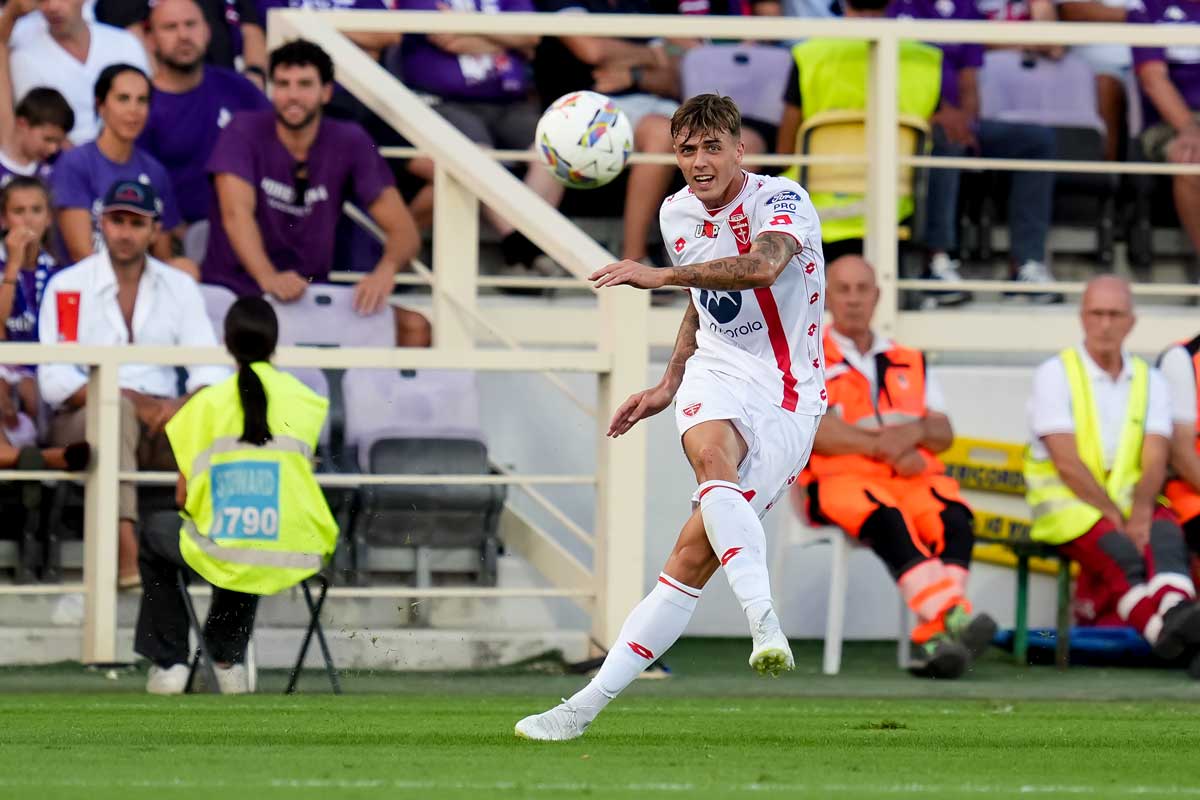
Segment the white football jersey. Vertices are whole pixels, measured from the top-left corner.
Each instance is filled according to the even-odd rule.
[[[821,325],[824,296],[824,271],[820,222],[805,190],[789,179],[743,172],[743,187],[727,206],[710,211],[687,187],[666,199],[660,210],[660,229],[674,265],[679,266],[749,253],[754,238],[767,231],[788,234],[800,244],[795,255],[771,287],[740,291],[689,290],[700,319],[696,353],[688,360],[687,369],[706,369],[747,380],[769,400],[787,410],[812,415],[822,415],[826,409]]]

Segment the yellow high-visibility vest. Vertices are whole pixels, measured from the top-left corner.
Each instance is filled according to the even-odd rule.
[[[866,108],[869,79],[869,43],[864,40],[824,39],[814,38],[793,46],[792,54],[799,71],[803,119],[808,119],[822,112],[840,110],[861,110]],[[901,41],[899,48],[899,70],[897,82],[898,113],[929,119],[937,109],[941,94],[942,72],[942,51],[936,47],[917,42]],[[866,229],[864,216],[822,217],[822,240],[832,242],[864,237]],[[819,214],[824,210],[861,203],[864,196],[810,192],[810,199]],[[904,220],[912,214],[914,207],[913,197],[898,197],[898,220]],[[798,180],[798,169],[793,166],[794,173],[786,175]]]
[[[329,404],[294,377],[261,362],[251,365],[263,384],[272,439],[261,447],[238,441],[245,423],[235,376],[197,392],[169,422],[165,430],[188,488],[179,545],[184,559],[202,577],[217,587],[265,596],[288,588],[318,572],[336,547],[338,528],[312,472],[312,458]]]
[[[1076,348],[1068,348],[1061,353],[1070,392],[1077,450],[1081,460],[1121,512],[1127,517],[1132,509],[1134,490],[1142,475],[1141,458],[1149,395],[1149,367],[1143,359],[1131,357],[1133,374],[1128,407],[1112,468],[1106,475],[1099,418],[1088,375],[1081,356]],[[1082,536],[1103,517],[1100,510],[1080,500],[1063,482],[1051,459],[1034,459],[1031,448],[1027,448],[1023,469],[1027,488],[1026,498],[1033,511],[1032,539],[1053,544],[1063,544]]]

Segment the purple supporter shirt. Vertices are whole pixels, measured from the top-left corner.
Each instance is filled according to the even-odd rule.
[[[444,99],[499,102],[525,99],[531,87],[531,73],[528,61],[517,51],[510,50],[494,55],[455,55],[435,46],[423,35],[407,35],[402,39],[401,52],[402,75],[404,83],[415,91],[428,93]],[[449,5],[455,10],[491,14],[507,12],[532,12],[536,10],[531,0],[450,0]],[[434,11],[443,3],[438,0],[397,0],[397,10]]]
[[[1170,80],[1192,111],[1200,111],[1200,46],[1174,46],[1170,47],[1132,47],[1132,56],[1135,70],[1148,62],[1161,61],[1166,63]],[[1157,24],[1200,24],[1200,3],[1187,0],[1176,2],[1166,2],[1162,0],[1132,0],[1127,16],[1128,23]],[[1144,127],[1149,127],[1163,120],[1155,106],[1143,92],[1142,96]]]
[[[973,0],[893,0],[888,10],[888,16],[899,19],[984,20]],[[967,68],[982,68],[985,48],[979,44],[961,44],[937,44],[943,53],[942,69],[943,73],[941,93],[943,103],[958,106],[960,101],[958,79],[960,71]]]
[[[169,230],[179,225],[181,221],[179,210],[167,171],[154,157],[135,145],[129,161],[122,164],[111,161],[103,155],[94,141],[64,152],[56,162],[51,181],[52,200],[56,208],[82,208],[90,211],[96,219],[103,195],[118,180],[133,180],[153,186],[162,203],[162,226]]]
[[[265,30],[267,18],[267,12],[272,8],[308,8],[316,10],[389,10],[389,6],[382,0],[255,0],[260,20]]]
[[[206,166],[221,130],[237,111],[271,109],[270,103],[259,89],[246,79],[232,70],[209,65],[204,67],[204,79],[195,89],[181,94],[153,90],[147,124],[136,144],[161,162],[170,177],[174,194],[178,198],[180,214],[186,223],[208,219],[212,190]]]
[[[52,256],[44,250],[39,254],[36,266],[33,270],[21,269],[18,273],[18,282],[11,311],[5,325],[6,340],[12,342],[39,342],[38,327],[39,310],[47,283],[60,269]],[[7,254],[0,245],[0,273],[7,263]]]
[[[268,257],[277,271],[294,271],[317,282],[325,280],[332,268],[335,232],[344,200],[350,199],[366,211],[385,189],[394,185],[392,173],[366,132],[355,123],[323,118],[307,158],[308,188],[303,199],[296,198],[293,176],[297,162],[277,138],[274,111],[238,113],[221,133],[208,165],[209,174],[229,173],[246,181],[255,188],[255,219]],[[257,283],[239,263],[222,224],[215,193],[210,218],[213,226],[202,272],[203,282],[226,286],[241,296],[262,294]]]

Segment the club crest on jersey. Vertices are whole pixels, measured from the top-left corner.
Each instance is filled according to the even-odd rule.
[[[729,225],[738,244],[744,246],[749,244],[750,238],[750,228],[748,220],[744,213],[740,212],[734,214],[729,217]]]
[[[696,226],[695,233],[695,238],[705,238],[714,239],[718,238],[719,232],[719,225],[707,220]]]
[[[702,290],[700,294],[700,303],[717,322],[721,324],[729,323],[739,315],[743,304],[742,291],[728,291]]]

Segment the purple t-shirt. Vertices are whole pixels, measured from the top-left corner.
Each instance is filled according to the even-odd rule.
[[[129,161],[123,164],[113,162],[103,155],[94,141],[65,152],[57,159],[51,181],[52,200],[57,209],[80,208],[88,210],[97,218],[103,196],[114,183],[120,180],[134,180],[152,186],[162,202],[162,226],[169,230],[179,225],[181,221],[179,210],[167,171],[152,155],[135,146]]]
[[[11,312],[5,326],[6,340],[12,342],[39,342],[38,327],[39,310],[47,283],[60,269],[51,255],[43,250],[39,255],[36,266],[33,270],[21,269],[18,273],[18,281]],[[0,246],[0,273],[7,263],[7,255]]]
[[[296,198],[295,177],[297,162],[276,135],[274,111],[238,113],[220,135],[207,167],[211,175],[226,173],[242,178],[255,188],[256,203],[255,218],[268,258],[278,271],[293,271],[317,281],[324,281],[331,270],[336,229],[344,200],[351,199],[365,211],[387,187],[394,186],[392,173],[366,132],[355,123],[323,118],[307,158],[308,186],[303,198]],[[241,296],[261,294],[259,286],[238,262],[222,223],[216,195],[210,213],[212,228],[202,275],[204,282],[226,286]]]
[[[893,0],[888,10],[888,17],[903,19],[933,19],[978,20],[984,19],[973,0]],[[943,52],[942,68],[943,72],[941,94],[943,103],[956,106],[960,104],[958,77],[960,71],[967,68],[982,68],[985,48],[979,44],[937,44]]]
[[[519,52],[512,50],[493,55],[455,55],[433,45],[424,35],[404,35],[401,47],[402,78],[405,84],[414,90],[449,99],[502,102],[525,98],[531,86],[530,64]],[[456,10],[487,13],[518,12],[532,12],[536,10],[531,0],[458,0],[449,4]],[[441,4],[440,0],[398,0],[397,10],[434,11]]]
[[[249,81],[234,71],[210,65],[204,67],[204,76],[200,86],[179,95],[153,89],[147,125],[136,143],[166,167],[183,221],[190,223],[207,218],[211,202],[211,186],[206,166],[221,130],[237,111],[270,109],[270,104],[261,91]]]
[[[316,10],[389,10],[389,6],[382,0],[255,0],[260,20],[265,28],[268,10],[272,8],[308,8]]]
[[[1200,112],[1200,46],[1174,46],[1170,47],[1132,47],[1132,54],[1135,70],[1148,62],[1161,61],[1166,63],[1170,80],[1182,96],[1190,109]],[[1130,23],[1157,24],[1200,24],[1200,3],[1183,0],[1179,2],[1167,2],[1163,0],[1132,0],[1126,19]],[[1161,115],[1147,96],[1142,93],[1144,127],[1148,127],[1161,121]]]

